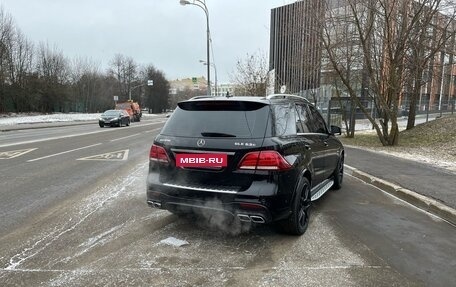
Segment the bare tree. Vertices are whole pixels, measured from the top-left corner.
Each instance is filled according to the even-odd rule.
[[[41,105],[40,110],[44,112],[48,112],[63,111],[67,94],[66,86],[69,82],[70,76],[70,71],[68,61],[64,56],[62,52],[55,47],[51,49],[48,44],[40,43],[38,50],[38,55],[36,69],[42,85],[41,90]]]
[[[160,113],[165,111],[169,106],[169,95],[170,85],[165,76],[163,72],[157,69],[152,65],[148,65],[142,72],[142,80],[144,83],[148,80],[153,80],[153,86],[146,86],[145,91],[145,105],[154,113]]]
[[[424,85],[434,80],[445,81],[440,76],[448,69],[452,70],[452,65],[454,64],[455,34],[456,29],[455,16],[456,2],[448,1],[435,0],[421,3],[419,2],[411,4],[410,10],[415,11],[424,10],[417,24],[413,27],[410,35],[412,39],[410,43],[409,51],[406,55],[407,75],[406,85],[409,92],[409,108],[407,129],[412,129],[415,125],[416,109],[421,92]],[[449,62],[445,68],[445,53],[449,53]],[[441,86],[437,85],[441,95],[445,92],[440,90]]]
[[[397,145],[399,140],[399,131],[397,121],[399,99],[403,92],[407,81],[407,68],[406,61],[413,45],[417,40],[416,35],[417,25],[421,25],[424,30],[430,28],[423,19],[432,19],[433,15],[441,9],[442,0],[371,0],[367,1],[352,0],[333,1],[339,5],[327,5],[326,18],[322,23],[323,29],[322,41],[329,64],[346,88],[347,93],[372,124],[379,138],[383,145]],[[374,101],[380,118],[379,122],[375,121],[369,110],[361,100],[360,94]]]
[[[146,99],[153,107],[154,111],[162,111],[168,107],[169,84],[166,80],[164,74],[152,66],[147,67],[140,78],[138,65],[132,58],[117,54],[111,63],[111,69],[105,73],[101,73],[99,63],[87,58],[79,58],[70,63],[61,51],[55,47],[51,48],[45,43],[40,43],[36,48],[15,25],[12,17],[0,6],[0,112],[10,111],[21,112],[29,111],[50,112],[60,111],[94,112],[110,108],[114,105],[113,95],[119,95],[125,101],[134,87],[146,82],[147,79],[154,79],[154,86],[146,90]],[[135,92],[140,92],[138,88]]]
[[[99,63],[87,58],[79,57],[73,61],[71,77],[72,87],[72,101],[73,109],[86,112],[93,112],[100,109],[99,101],[104,102],[102,95],[104,94],[100,87],[103,76],[101,75]]]
[[[232,81],[238,85],[236,95],[255,96],[262,96],[266,95],[266,90],[268,77],[267,75],[268,71],[268,67],[266,58],[264,54],[258,52],[253,54],[247,54],[246,58],[242,60],[238,59],[236,66],[236,71],[232,75]]]
[[[193,97],[200,96],[206,93],[206,90],[198,89],[192,89],[188,87],[187,87],[182,90],[180,90],[176,91],[176,94],[170,95],[169,96],[169,101],[168,99],[169,107],[169,108],[174,109],[180,101],[184,101],[189,99]]]
[[[6,94],[7,86],[7,76],[8,72],[7,67],[7,60],[11,52],[10,50],[11,44],[13,40],[14,34],[14,24],[11,15],[5,12],[2,5],[0,8],[0,112],[6,111],[4,106]]]
[[[111,62],[111,67],[109,72],[118,80],[118,84],[119,96],[125,100],[128,99],[129,94],[130,90],[138,79],[138,66],[133,59],[134,58],[124,56],[120,54],[116,54],[114,58]]]
[[[29,96],[27,88],[27,76],[32,72],[33,66],[33,44],[24,36],[20,30],[16,28],[14,35],[13,41],[11,41],[9,49],[10,51],[7,61],[8,75],[11,92],[10,93],[10,99],[16,112],[26,111],[31,109],[30,105],[32,101]]]

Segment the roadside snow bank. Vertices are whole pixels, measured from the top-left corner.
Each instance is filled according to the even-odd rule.
[[[94,113],[92,114],[59,114],[39,115],[35,115],[25,116],[20,114],[15,116],[0,117],[0,125],[11,125],[33,123],[63,122],[84,121],[91,121],[96,120],[100,117],[101,113]]]
[[[45,123],[63,122],[92,121],[97,121],[102,113],[94,113],[82,114],[78,113],[70,114],[58,113],[56,114],[43,115],[23,114],[0,114],[0,126],[8,126],[20,124]],[[143,113],[143,118],[160,116],[160,114],[147,114]]]

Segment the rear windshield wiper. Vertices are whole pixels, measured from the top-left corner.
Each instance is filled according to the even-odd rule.
[[[205,137],[236,137],[236,135],[229,134],[225,133],[213,132],[202,132],[201,135]]]

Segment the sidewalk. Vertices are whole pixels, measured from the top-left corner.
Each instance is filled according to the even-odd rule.
[[[352,175],[377,186],[384,190],[397,196],[415,205],[439,216],[455,224],[456,224],[456,175],[450,171],[434,167],[414,161],[399,158],[375,152],[371,152],[364,149],[351,147],[345,147],[346,154],[345,163],[348,167],[347,172]]]

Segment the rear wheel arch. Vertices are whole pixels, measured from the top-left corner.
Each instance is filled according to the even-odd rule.
[[[311,188],[311,181],[312,183],[311,177],[311,173],[308,169],[304,169],[301,174],[299,178],[299,180],[294,190],[290,199],[290,203],[294,201],[297,193],[303,189],[306,182],[302,179],[306,179]]]

